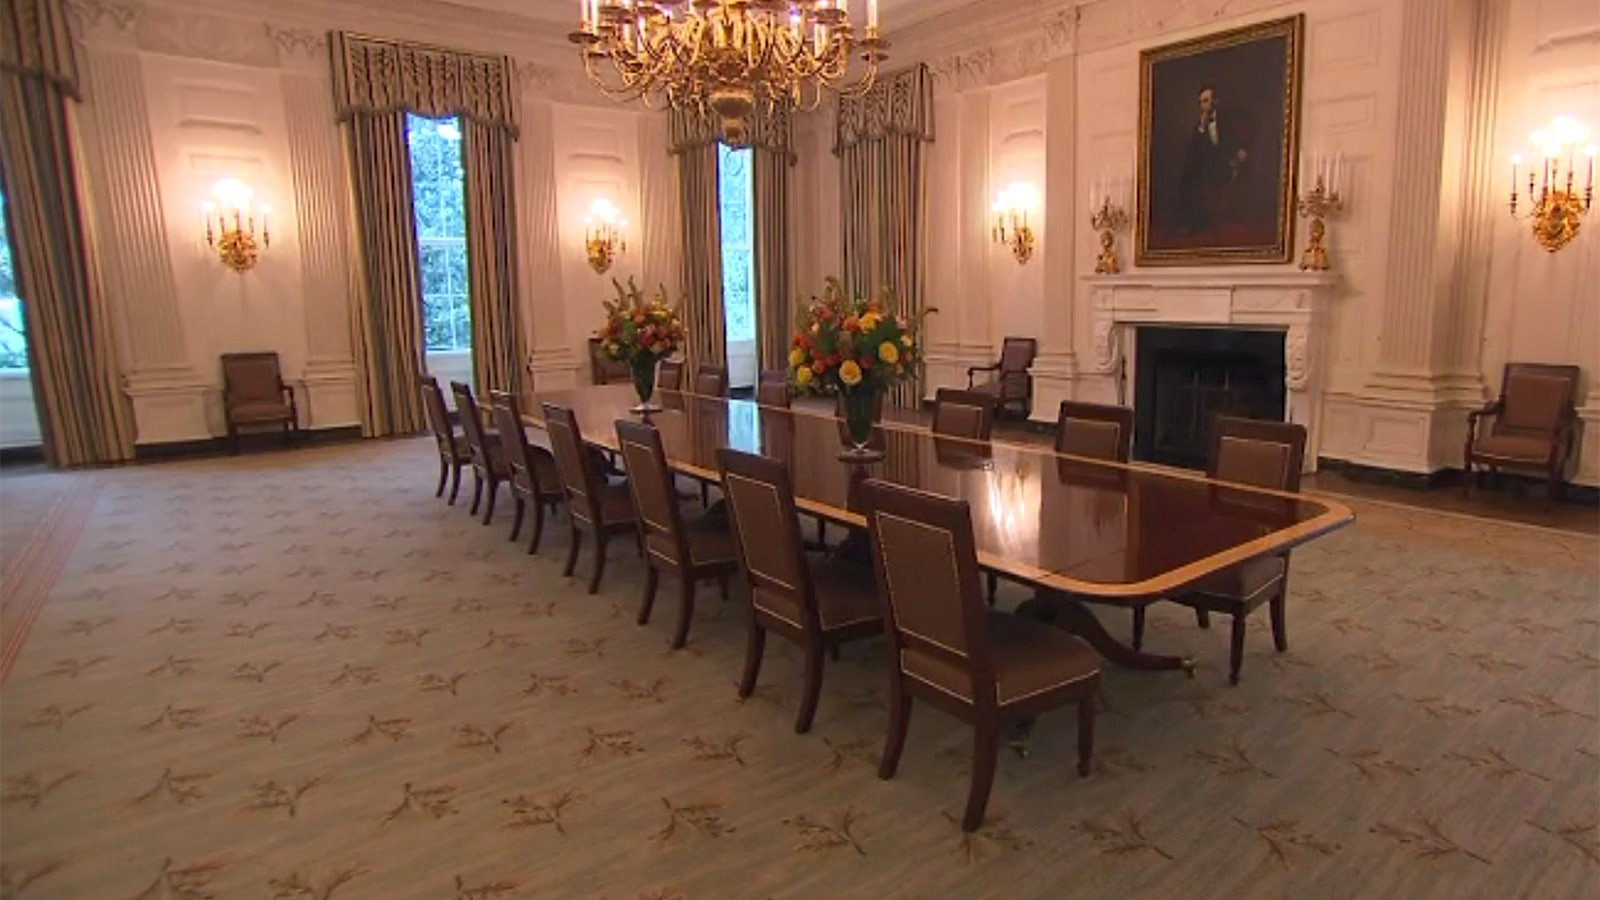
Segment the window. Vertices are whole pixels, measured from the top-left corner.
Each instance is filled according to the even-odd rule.
[[[461,134],[457,120],[452,117],[434,119],[408,114],[408,140],[412,166],[413,196],[423,299],[425,348],[427,352],[470,352],[471,346],[465,228]]]
[[[25,370],[27,366],[26,341],[23,326],[21,302],[17,295],[14,276],[11,249],[5,215],[5,197],[0,192],[0,370]]]
[[[734,149],[719,143],[719,189],[721,256],[726,337],[729,344],[752,341],[755,337],[753,227],[752,151],[748,148]]]

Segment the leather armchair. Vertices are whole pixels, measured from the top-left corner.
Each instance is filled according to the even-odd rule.
[[[223,377],[225,423],[232,453],[239,450],[238,434],[240,425],[277,424],[281,426],[285,443],[299,430],[298,414],[293,390],[282,380],[278,353],[269,352],[222,353],[221,362]]]
[[[1479,465],[1495,474],[1502,468],[1540,471],[1546,476],[1550,498],[1559,498],[1564,491],[1566,469],[1573,450],[1577,419],[1574,405],[1580,370],[1577,366],[1524,363],[1506,364],[1499,398],[1479,409],[1469,412],[1464,453],[1464,488],[1470,490]],[[1485,433],[1483,419],[1491,419]]]
[[[1024,420],[1031,415],[1032,379],[1029,370],[1037,354],[1037,342],[1034,338],[1006,337],[1003,342],[1000,359],[991,365],[970,367],[968,371],[968,389],[987,393],[994,397],[998,412],[1014,406]],[[993,377],[983,382],[977,382],[976,378],[981,373],[994,373]]]

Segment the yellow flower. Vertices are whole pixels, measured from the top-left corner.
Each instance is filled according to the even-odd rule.
[[[789,360],[792,367],[800,365],[807,360],[807,355],[798,348],[790,350]]]
[[[913,339],[910,333],[902,334],[901,340],[902,344],[908,348],[913,346]]]
[[[862,380],[862,371],[859,365],[853,360],[846,360],[839,368],[839,376],[842,382],[849,386],[855,386]]]
[[[884,362],[890,364],[894,364],[898,362],[899,356],[899,351],[895,344],[886,340],[878,347],[878,356]]]
[[[809,366],[801,366],[795,370],[795,383],[802,388],[808,385],[812,379],[813,375]]]
[[[862,331],[870,331],[876,327],[881,320],[881,316],[877,313],[869,312],[861,317],[859,321],[860,327]]]

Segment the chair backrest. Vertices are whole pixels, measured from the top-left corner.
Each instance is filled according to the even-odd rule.
[[[862,486],[872,552],[891,655],[902,674],[973,704],[992,705],[996,702],[995,680],[985,621],[987,610],[981,589],[969,505],[965,502],[873,479]]]
[[[757,403],[764,406],[790,407],[790,396],[788,384],[788,374],[786,370],[762,370],[759,374],[756,396]]]
[[[656,385],[658,389],[670,391],[681,391],[683,387],[683,362],[674,360],[662,360],[658,366]]]
[[[707,396],[726,397],[728,389],[728,368],[721,366],[700,365],[697,369],[694,388],[694,393]]]
[[[1032,366],[1037,354],[1037,340],[1033,338],[1004,337],[999,363],[1001,375],[1024,373]]]
[[[653,425],[618,419],[616,429],[620,450],[628,475],[628,482],[646,552],[655,557],[680,568],[687,568],[689,562],[688,547],[672,477],[658,431]]]
[[[1055,442],[1055,452],[1100,460],[1126,463],[1130,457],[1134,420],[1134,411],[1128,407],[1066,401],[1062,401],[1059,408]]]
[[[1573,414],[1579,374],[1578,366],[1523,363],[1508,363],[1504,369],[1501,393],[1502,411],[1496,418],[1495,433],[1527,433],[1552,434],[1565,424]]]
[[[454,462],[458,457],[452,427],[442,391],[435,376],[424,374],[418,376],[418,385],[429,426],[441,453]]]
[[[936,393],[932,432],[937,435],[987,441],[991,438],[995,397],[981,392],[941,388]]]
[[[487,441],[482,418],[470,386],[462,382],[452,381],[450,386],[456,402],[456,408],[473,458],[488,466],[493,457]]]
[[[603,522],[599,507],[600,478],[594,467],[593,456],[587,451],[575,413],[567,407],[545,402],[542,406],[549,440],[571,516],[598,526]]]
[[[592,383],[598,385],[628,382],[632,377],[626,362],[611,358],[601,349],[602,343],[599,337],[589,337],[588,342],[589,357]]]
[[[1299,424],[1222,416],[1217,416],[1213,423],[1211,447],[1207,470],[1208,478],[1282,491],[1299,492],[1306,441],[1306,429]]]
[[[810,579],[810,571],[804,556],[788,466],[780,460],[723,448],[718,451],[724,493],[743,568],[752,589],[753,605],[809,631],[821,626]]]
[[[244,403],[266,402],[283,403],[283,387],[279,358],[276,352],[261,352],[229,353],[220,355],[227,403],[233,405]]]
[[[530,489],[537,490],[538,484],[531,448],[525,433],[516,396],[508,392],[492,389],[490,408],[502,454],[514,482],[524,482]]]

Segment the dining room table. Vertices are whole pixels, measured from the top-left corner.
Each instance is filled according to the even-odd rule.
[[[1088,606],[1136,608],[1176,595],[1206,577],[1261,557],[1280,554],[1352,523],[1351,509],[1327,497],[1277,491],[1208,478],[1202,473],[1136,462],[1116,463],[1056,453],[1050,447],[999,440],[979,441],[935,435],[913,411],[885,408],[868,445],[876,459],[847,459],[850,442],[841,422],[825,406],[767,407],[751,401],[667,391],[656,392],[660,411],[636,413],[637,398],[631,385],[604,385],[540,392],[523,418],[542,428],[544,402],[573,409],[586,443],[605,452],[617,451],[616,421],[646,419],[658,429],[671,471],[700,483],[720,483],[717,451],[725,447],[784,460],[791,474],[797,510],[864,536],[860,486],[868,479],[881,479],[966,501],[970,508],[979,565],[986,571],[1035,591],[1034,608],[1044,607],[1057,624],[1085,639],[1110,663],[1131,668],[1194,672],[1190,658],[1138,650],[1109,633]]]

